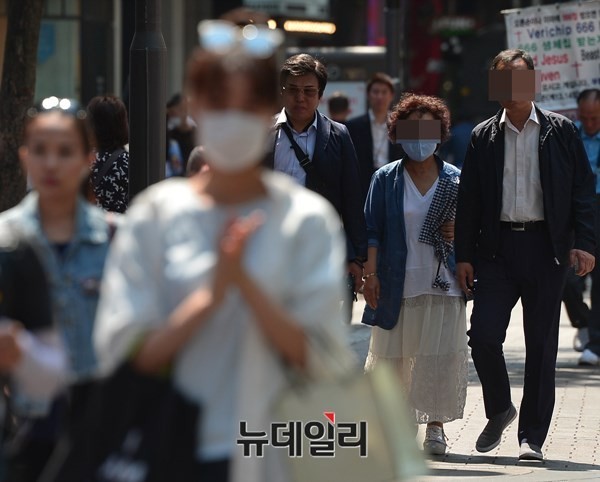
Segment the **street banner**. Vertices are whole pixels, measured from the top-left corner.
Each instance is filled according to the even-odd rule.
[[[584,89],[593,88],[600,88],[600,0],[583,2],[575,2],[508,10],[502,12],[505,16],[508,48],[518,48],[529,52],[534,61],[536,70],[540,70],[541,90],[537,103],[542,107],[554,111],[568,111],[575,108],[577,95]]]

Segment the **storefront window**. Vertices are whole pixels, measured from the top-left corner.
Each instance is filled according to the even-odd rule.
[[[81,14],[80,7],[80,0],[66,0],[65,3],[65,7],[66,13],[67,15],[78,16]]]
[[[80,44],[80,0],[47,0],[45,14],[41,24],[38,52],[38,59],[35,98],[40,99],[51,95],[79,99],[81,91]]]
[[[40,39],[38,51],[38,61],[36,83],[36,99],[42,98],[53,95],[78,99],[80,95],[79,36],[79,22],[74,20],[43,20],[40,29]]]

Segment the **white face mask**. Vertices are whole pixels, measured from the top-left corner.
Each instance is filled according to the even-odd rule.
[[[271,126],[264,118],[258,115],[236,110],[227,110],[225,111],[205,111],[197,117],[199,144],[204,147],[207,163],[216,170],[224,172],[237,172],[245,170],[260,163],[267,149],[267,139]]]
[[[423,162],[432,155],[435,151],[439,142],[435,140],[415,140],[413,141],[400,141],[400,143],[405,152],[410,159],[419,162]]]

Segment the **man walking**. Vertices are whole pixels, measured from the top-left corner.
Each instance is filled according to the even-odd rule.
[[[389,108],[394,96],[394,85],[392,79],[385,73],[375,73],[367,85],[367,96],[369,107],[368,113],[349,120],[346,124],[356,150],[361,173],[362,192],[365,197],[368,191],[373,173],[382,166],[394,160],[394,149],[388,138],[387,124]]]
[[[488,452],[500,443],[503,430],[516,418],[517,412],[511,400],[510,385],[502,349],[512,309],[520,297],[522,303],[526,353],[525,372],[518,431],[519,460],[542,460],[542,448],[547,434],[555,402],[555,371],[561,298],[568,265],[574,266],[581,277],[593,269],[595,244],[593,176],[575,125],[563,116],[538,108],[533,102],[536,83],[533,60],[527,52],[517,49],[502,51],[494,58],[490,73],[490,99],[500,101],[503,110],[474,128],[461,175],[455,233],[457,276],[463,290],[475,298],[468,336],[474,363],[482,385],[486,415],[489,421],[475,444],[478,452]]]
[[[600,171],[600,89],[587,89],[579,93],[577,100],[577,116],[579,120],[576,123],[584,145],[592,170],[595,174],[596,180],[596,209],[600,208],[600,179],[598,175]],[[583,353],[590,341],[588,328],[591,311],[583,298],[585,290],[585,277],[578,277],[571,271],[568,276],[563,296],[563,301],[572,326],[577,329],[573,342],[573,349]],[[579,365],[596,365],[600,362],[596,352],[600,354],[600,340],[598,340],[580,357]],[[592,287],[592,303],[600,310],[600,278],[596,283],[597,291]],[[593,281],[600,273],[600,268],[596,267],[591,276]],[[600,326],[591,329],[596,332],[596,338],[600,337]],[[600,323],[600,311],[595,311],[595,318]],[[599,240],[598,225],[596,223],[596,239]]]
[[[332,120],[343,124],[346,123],[347,119],[351,112],[350,105],[350,101],[347,95],[342,92],[337,91],[333,93],[328,100],[328,104],[329,118]]]
[[[577,100],[578,127],[591,167],[595,174],[596,178],[595,190],[596,194],[596,217],[595,232],[597,244],[597,258],[600,253],[599,249],[600,239],[600,107],[600,89],[587,89],[580,93]],[[600,266],[596,266],[592,273],[591,304],[592,306],[587,329],[589,339],[579,360],[579,365],[600,365]],[[585,338],[585,330],[579,329],[578,334],[581,338]]]
[[[301,184],[325,197],[337,210],[342,220],[347,239],[348,257],[348,270],[354,279],[354,293],[362,286],[362,264],[367,258],[367,240],[358,164],[352,141],[345,126],[329,119],[317,110],[327,82],[327,73],[323,64],[307,54],[298,54],[286,60],[280,72],[281,93],[284,107],[277,119],[274,151],[267,158],[267,163],[276,170],[286,173]]]

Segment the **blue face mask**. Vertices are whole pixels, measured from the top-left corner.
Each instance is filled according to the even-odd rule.
[[[402,147],[407,155],[410,159],[418,162],[422,162],[431,156],[435,151],[439,142],[435,140],[415,140],[413,141],[399,141]]]

